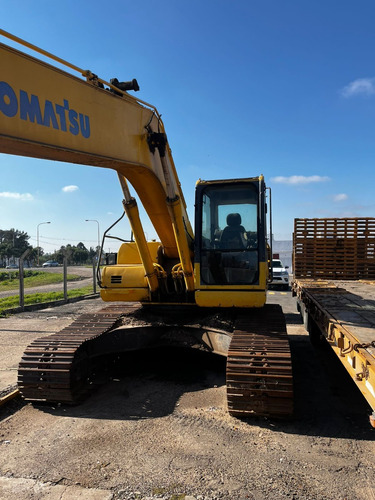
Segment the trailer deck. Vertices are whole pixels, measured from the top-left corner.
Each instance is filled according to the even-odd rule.
[[[319,335],[323,335],[326,339],[366,399],[372,409],[373,413],[370,419],[371,424],[375,427],[375,282],[367,281],[350,281],[300,280],[296,279],[293,284],[293,294],[297,296],[298,304],[306,327],[313,341]]]

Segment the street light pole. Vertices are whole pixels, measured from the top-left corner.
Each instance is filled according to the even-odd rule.
[[[100,231],[99,222],[96,220],[89,219],[85,219],[86,222],[96,222],[97,224],[97,229],[98,235],[97,233],[98,241],[97,252],[98,258],[99,260],[100,250]]]
[[[47,222],[43,222],[38,224],[37,227],[37,265],[39,268],[39,226],[43,224],[50,224],[51,222],[49,221]]]

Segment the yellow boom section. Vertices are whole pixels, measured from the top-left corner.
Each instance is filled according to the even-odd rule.
[[[81,79],[1,43],[0,46],[1,79],[0,84],[0,152],[33,157],[114,169],[129,180],[136,191],[155,228],[163,245],[166,257],[179,257],[179,246],[173,226],[174,222],[166,198],[171,192],[182,200],[182,216],[186,233],[193,236],[178,178],[168,144],[163,160],[157,148],[151,153],[148,141],[149,131],[164,133],[163,125],[155,108],[119,90],[120,96],[98,86],[98,82],[104,82],[88,72],[82,72],[87,78],[87,82]],[[0,34],[8,35],[0,29]],[[168,179],[172,187],[168,188]]]

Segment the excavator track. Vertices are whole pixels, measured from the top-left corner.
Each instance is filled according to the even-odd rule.
[[[125,314],[136,310],[134,305],[126,307],[122,306],[108,306],[94,313],[81,315],[69,326],[52,335],[35,340],[27,347],[20,361],[18,373],[18,387],[24,398],[36,401],[61,402],[71,404],[77,402],[87,394],[89,386],[89,380],[93,367],[93,361],[101,348],[95,345],[103,335],[116,328]]]
[[[91,392],[93,377],[97,368],[102,366],[103,355],[142,348],[146,346],[170,344],[168,332],[177,332],[177,338],[181,337],[181,332],[190,333],[187,324],[178,329],[172,322],[169,326],[163,322],[161,327],[146,318],[140,304],[107,306],[94,313],[81,315],[70,325],[55,334],[35,340],[26,349],[19,364],[18,377],[18,387],[23,397],[28,400],[73,404],[82,400]],[[293,389],[291,357],[284,316],[280,306],[268,305],[260,309],[237,310],[234,316],[234,331],[223,336],[228,339],[229,348],[227,358],[227,396],[229,413],[236,417],[246,417],[252,415],[276,417],[288,417],[293,411]]]
[[[281,307],[277,305],[267,305],[261,309],[248,311],[238,314],[227,358],[227,394],[228,410],[231,415],[237,417],[244,417],[256,415],[281,418],[290,416],[293,412],[293,386],[291,357],[284,316]]]

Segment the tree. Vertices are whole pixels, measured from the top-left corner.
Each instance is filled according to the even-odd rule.
[[[89,252],[89,260],[92,261],[97,258],[98,253],[97,249],[95,249],[92,247],[90,247]]]
[[[31,262],[37,262],[37,255],[38,257],[37,247],[32,247],[32,248],[31,252],[27,255],[26,260],[29,264],[29,266]],[[38,249],[40,250],[39,253],[40,256],[43,255],[43,251],[42,249]]]
[[[89,259],[89,252],[86,248],[84,244],[81,242],[76,245],[78,246],[73,246],[69,244],[60,248],[56,253],[56,259],[59,263],[63,263],[64,256],[66,256],[68,265],[76,264],[77,265],[82,265],[86,263]]]
[[[61,265],[63,262],[65,256],[67,259],[67,263],[70,264],[72,263],[72,255],[73,251],[72,249],[73,247],[69,244],[65,246],[61,246],[59,250],[56,253],[56,259]]]
[[[73,247],[74,249],[73,256],[73,260],[75,264],[81,264],[81,265],[88,261],[89,253],[84,244],[80,242],[81,243],[78,243],[77,247]]]
[[[12,257],[14,258],[18,258],[28,249],[33,247],[28,243],[29,238],[30,238],[26,232],[20,231],[13,228],[9,230],[0,230],[0,259],[2,262],[7,261]]]
[[[30,238],[26,232],[20,231],[13,228],[9,230],[0,230],[0,265],[7,265],[11,259],[20,258],[27,249],[31,250],[25,259],[29,264],[36,261],[38,251],[37,247],[33,247],[27,242]],[[82,265],[91,262],[96,255],[96,250],[90,247],[89,251],[81,241],[75,246],[70,244],[63,246],[57,251],[52,254],[44,254],[43,249],[39,246],[39,256],[43,256],[43,262],[49,259],[54,260],[62,264],[66,255],[68,265]]]

